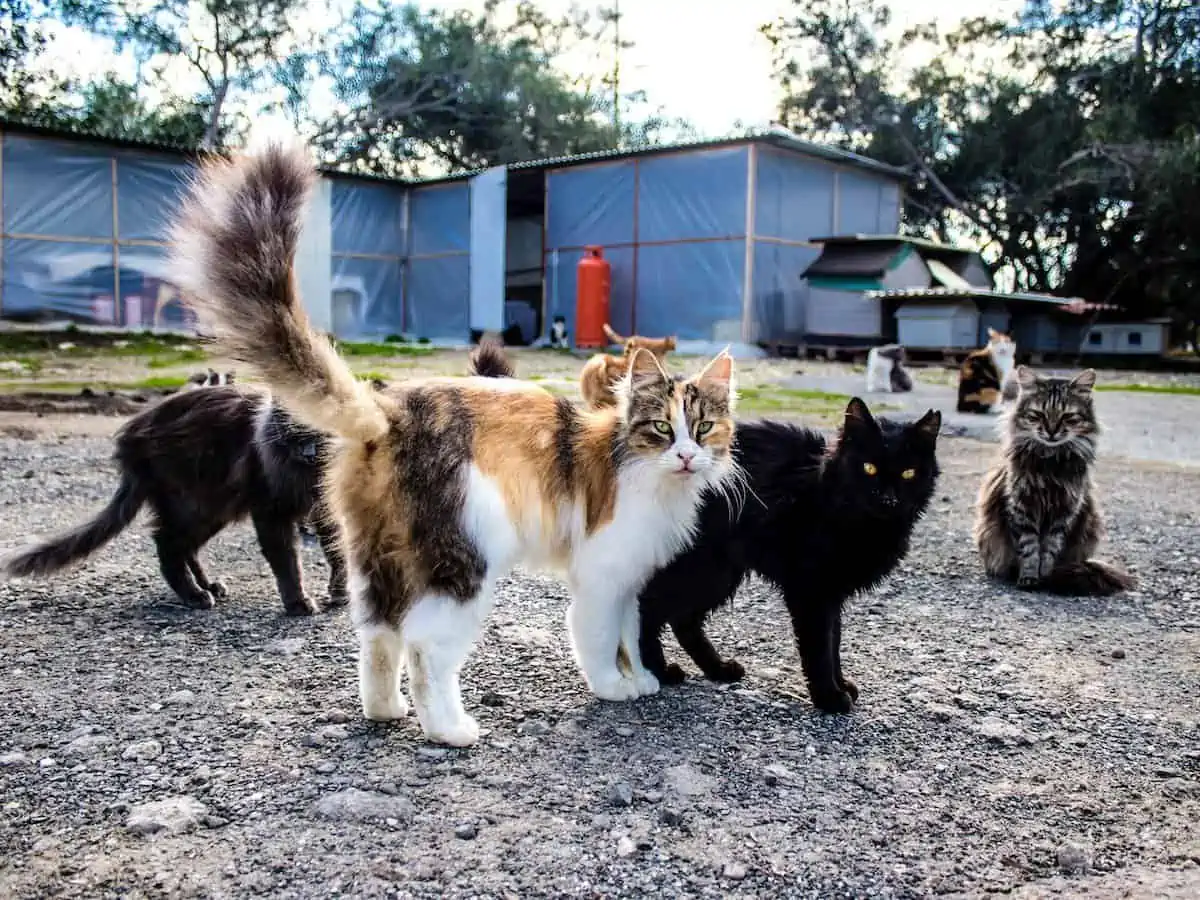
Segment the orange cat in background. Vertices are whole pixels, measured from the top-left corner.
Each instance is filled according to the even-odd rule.
[[[615,356],[604,353],[596,354],[585,364],[580,376],[581,392],[586,406],[592,410],[615,405],[616,401],[613,384],[625,374],[628,363],[638,349],[647,350],[661,363],[669,352],[676,348],[676,338],[672,336],[660,338],[652,338],[635,335],[627,338],[618,334],[606,324],[602,326],[610,342],[623,346],[625,355]]]

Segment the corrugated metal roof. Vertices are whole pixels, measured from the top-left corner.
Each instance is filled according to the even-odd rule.
[[[1066,298],[1040,293],[998,291],[981,288],[964,289],[940,287],[866,291],[863,295],[872,298],[909,300],[935,302],[951,299],[982,299],[1039,304],[1053,306],[1063,311],[1080,314],[1095,311],[1120,309],[1112,304],[1091,303],[1079,298]]]

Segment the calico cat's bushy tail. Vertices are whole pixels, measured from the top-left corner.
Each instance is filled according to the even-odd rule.
[[[146,495],[134,477],[124,473],[118,488],[108,504],[98,515],[57,538],[16,553],[0,563],[0,569],[10,577],[44,576],[62,569],[89,556],[113,539],[132,523],[146,499]]]
[[[301,304],[292,267],[300,237],[308,198],[317,176],[306,150],[272,145],[258,155],[205,162],[186,196],[172,230],[174,280],[207,323],[211,323],[228,355],[257,369],[291,414],[311,427],[364,443],[381,438],[388,430],[388,420],[374,391],[355,377],[327,339],[313,328]]]
[[[1093,559],[1076,563],[1060,564],[1038,585],[1038,589],[1055,594],[1071,596],[1107,596],[1132,589],[1136,584],[1136,579],[1124,570],[1103,561]]]

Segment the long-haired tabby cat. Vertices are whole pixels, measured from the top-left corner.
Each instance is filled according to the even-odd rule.
[[[463,708],[458,675],[494,600],[496,581],[519,561],[564,571],[574,597],[566,614],[574,653],[593,694],[621,701],[656,691],[659,683],[640,662],[636,597],[646,579],[689,541],[704,489],[721,483],[729,472],[733,421],[732,358],[723,352],[694,377],[676,382],[644,351],[648,368],[633,364],[620,386],[617,409],[589,413],[533,384],[510,378],[435,378],[405,382],[376,395],[359,383],[327,340],[313,330],[297,293],[292,268],[306,203],[316,175],[307,153],[273,146],[257,156],[204,164],[174,227],[175,265],[181,287],[212,320],[229,355],[254,367],[300,421],[339,436],[326,485],[333,514],[342,527],[349,560],[352,609],[360,640],[359,686],[363,712],[371,720],[397,719],[409,711],[398,684],[398,667],[405,665],[418,718],[427,738],[457,746],[475,743],[479,727]]]
[[[1016,370],[1020,393],[1006,423],[1000,460],[985,476],[979,496],[974,535],[987,574],[1029,588],[1070,595],[1108,595],[1132,588],[1136,580],[1118,567],[1091,558],[1105,531],[1091,476],[1100,426],[1093,405],[1094,370],[1089,369],[1070,379],[1042,377],[1023,365]]]
[[[1016,346],[1011,337],[994,329],[988,328],[989,342],[985,347],[970,353],[961,366],[958,386],[957,411],[976,413],[996,413],[1000,411],[1003,399],[1002,394],[1010,377],[1015,360]]]
[[[298,425],[265,394],[227,385],[214,385],[174,394],[126,422],[116,435],[114,456],[120,471],[120,483],[110,503],[92,519],[58,537],[6,559],[2,569],[10,576],[46,576],[90,556],[129,526],[145,503],[154,511],[153,536],[164,580],[186,605],[208,609],[228,594],[221,582],[208,578],[196,557],[205,544],[231,523],[250,516],[261,548],[275,577],[286,612],[291,615],[311,615],[319,607],[305,594],[297,551],[297,526],[311,515],[330,570],[329,595],[333,606],[346,602],[346,573],[334,526],[319,511],[319,480],[326,439],[316,432]]]
[[[706,617],[731,600],[740,585],[753,572],[778,588],[789,612],[812,703],[826,712],[849,712],[858,696],[856,685],[844,676],[841,663],[842,611],[846,599],[877,586],[907,554],[912,531],[930,501],[939,472],[935,451],[942,415],[931,409],[916,423],[904,424],[874,418],[861,399],[850,400],[838,438],[830,445],[820,433],[789,424],[769,421],[738,424],[734,455],[744,474],[741,492],[711,493],[701,512],[697,536],[690,548],[654,576],[640,595],[642,660],[665,684],[683,681],[683,669],[665,661],[660,632],[668,623],[682,647],[709,678],[719,681],[738,681],[745,673],[737,661],[722,659],[704,633]]]

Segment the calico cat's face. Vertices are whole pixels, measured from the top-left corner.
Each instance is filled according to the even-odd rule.
[[[1011,362],[1015,357],[1015,341],[1008,335],[989,328],[988,332],[989,336],[988,349],[999,362]]]
[[[672,379],[648,350],[638,349],[631,358],[625,375],[617,385],[617,394],[626,427],[626,447],[631,454],[665,468],[682,479],[697,475],[709,476],[724,469],[729,461],[734,428],[733,414],[736,396],[733,383],[733,360],[727,353],[720,354],[697,375],[687,379]]]
[[[855,504],[869,514],[881,517],[909,518],[922,511],[932,495],[938,474],[936,442],[941,426],[941,413],[931,409],[917,422],[905,424],[874,418],[862,400],[854,397],[847,406],[844,422],[832,461],[839,469],[848,494],[841,500]]]
[[[1020,391],[1016,405],[1009,420],[1010,434],[1016,439],[1035,444],[1047,450],[1067,448],[1081,449],[1084,444],[1091,446],[1099,429],[1093,403],[1093,390],[1096,378],[1095,370],[1088,369],[1072,379],[1041,377],[1026,366],[1020,366],[1016,372]]]

